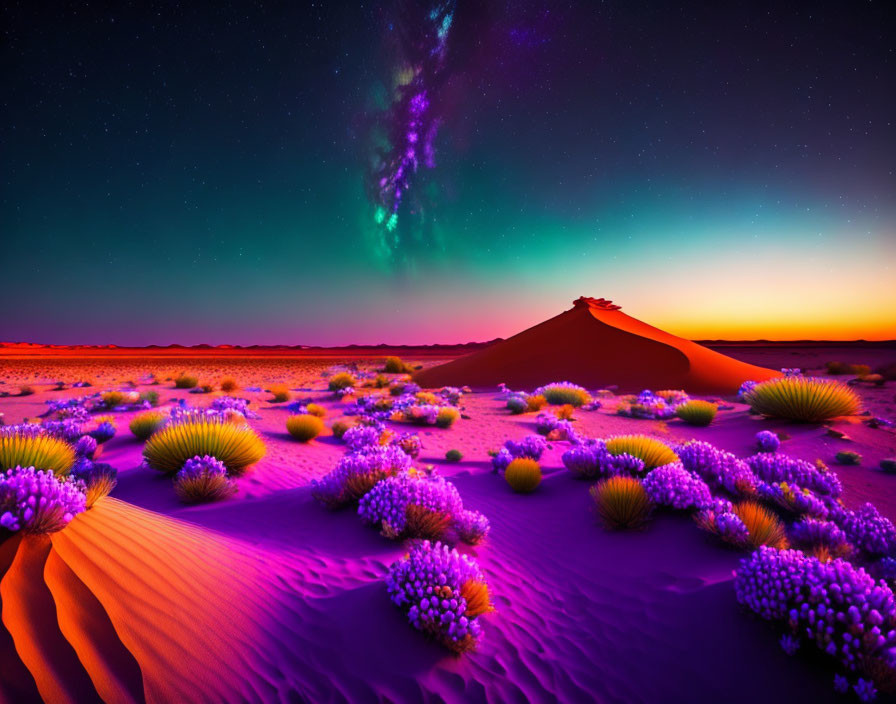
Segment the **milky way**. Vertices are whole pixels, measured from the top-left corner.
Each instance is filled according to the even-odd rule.
[[[439,91],[448,73],[449,40],[455,21],[456,1],[448,0],[428,6],[410,2],[399,5],[393,22],[389,23],[387,30],[396,34],[396,56],[392,67],[391,90],[384,108],[375,117],[371,138],[372,145],[366,186],[373,208],[372,214],[380,251],[393,263],[398,263],[407,253],[402,251],[408,239],[425,240],[431,222],[427,213],[431,198],[421,188],[421,170],[434,168],[436,164],[435,139],[442,121],[439,106]]]

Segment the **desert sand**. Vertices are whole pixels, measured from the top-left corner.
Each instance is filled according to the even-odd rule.
[[[658,515],[643,532],[611,533],[600,527],[584,482],[573,479],[559,458],[569,443],[553,442],[541,462],[545,478],[535,495],[516,495],[491,469],[488,451],[534,432],[534,416],[510,416],[495,389],[465,394],[461,403],[464,417],[449,429],[422,428],[419,466],[433,465],[457,486],[466,507],[481,511],[491,520],[491,533],[481,546],[459,548],[477,559],[489,583],[497,611],[482,617],[485,633],[477,651],[457,657],[413,629],[390,602],[382,582],[389,565],[407,550],[360,523],[353,509],[330,512],[311,499],[308,483],[331,470],[345,449],[329,432],[306,445],[293,441],[283,428],[288,411],[262,390],[247,390],[261,379],[287,382],[293,399],[320,403],[335,420],[346,405],[328,392],[320,374],[334,359],[244,361],[237,356],[192,371],[217,383],[223,375],[236,377],[260,419],[250,421],[266,442],[269,454],[238,482],[239,494],[224,502],[192,507],[179,504],[168,479],[140,466],[142,445],[126,430],[132,412],[116,412],[118,434],[104,446],[101,460],[119,469],[119,483],[112,495],[50,537],[13,537],[0,546],[0,597],[2,605],[0,702],[240,702],[245,701],[552,702],[836,701],[826,663],[809,654],[789,658],[777,645],[775,630],[737,607],[731,575],[744,553],[721,547],[682,515]],[[598,410],[575,413],[576,430],[591,437],[641,432],[670,440],[704,439],[741,456],[750,455],[759,428],[787,433],[781,449],[794,457],[831,463],[840,449],[858,449],[863,457],[860,467],[837,467],[848,506],[872,499],[887,517],[896,520],[896,477],[878,471],[878,460],[896,453],[896,437],[890,428],[871,428],[855,419],[831,423],[848,438],[832,438],[826,427],[760,419],[734,401],[709,428],[616,416],[612,396]],[[46,401],[119,387],[126,380],[163,369],[190,369],[183,361],[148,357],[115,361],[42,359],[42,368],[5,366],[4,389],[31,382],[36,394],[0,398],[7,425],[41,415]],[[181,400],[204,407],[215,395],[138,382],[135,389],[159,391],[163,407]],[[877,416],[896,416],[892,387],[861,387],[865,407]],[[97,387],[53,390],[54,380],[73,381],[91,373]],[[444,452],[455,447],[464,454],[461,463],[446,463]],[[564,317],[590,316],[604,328],[589,308],[577,307]],[[381,365],[381,358],[353,361],[371,370]],[[663,341],[660,357],[682,354]],[[430,368],[440,360],[412,360]],[[747,366],[725,362],[726,370]],[[410,428],[388,422],[398,432]]]

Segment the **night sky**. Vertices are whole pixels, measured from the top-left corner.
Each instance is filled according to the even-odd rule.
[[[884,2],[813,2],[798,10],[781,3],[514,2],[250,3],[39,3],[26,0],[3,7],[0,231],[3,302],[0,339],[54,343],[181,344],[308,344],[461,342],[507,336],[564,310],[580,295],[611,298],[631,315],[692,339],[896,338],[896,220],[894,47]]]

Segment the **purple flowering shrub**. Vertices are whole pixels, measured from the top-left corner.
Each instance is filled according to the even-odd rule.
[[[797,459],[779,453],[758,453],[746,459],[747,464],[759,479],[769,484],[783,482],[807,489],[817,494],[837,498],[842,492],[842,486],[836,474],[826,469],[803,460]]]
[[[725,542],[740,548],[748,546],[749,542],[749,531],[745,523],[734,511],[733,505],[730,501],[720,498],[713,498],[709,504],[697,512],[695,516],[695,521],[700,528],[716,535]]]
[[[385,431],[382,425],[360,425],[352,427],[345,431],[342,437],[343,442],[347,445],[350,451],[356,451],[366,447],[375,446],[380,445]]]
[[[430,477],[406,474],[386,478],[379,482],[359,500],[358,514],[365,523],[381,527],[383,535],[391,539],[418,538],[454,542],[454,538],[471,539],[476,542],[484,538],[488,528],[488,523],[484,516],[468,515],[476,512],[464,511],[462,500],[455,486],[441,477]],[[457,530],[458,522],[464,520],[463,530]]]
[[[397,446],[372,445],[345,455],[339,462],[335,468],[319,480],[312,480],[311,493],[314,498],[329,508],[338,508],[356,501],[373,488],[376,483],[390,476],[411,471],[411,458]]]
[[[785,482],[766,483],[761,481],[756,488],[756,496],[767,503],[771,503],[789,513],[799,515],[806,515],[823,519],[828,516],[828,508],[824,500],[809,489]]]
[[[386,579],[387,590],[393,603],[405,612],[411,624],[455,652],[463,653],[474,649],[481,635],[479,616],[493,610],[484,578],[478,566],[472,559],[438,542],[422,541],[412,547],[409,554],[392,564]]]
[[[607,450],[606,443],[602,440],[590,440],[577,445],[564,452],[561,459],[565,467],[577,478],[587,478],[621,476],[640,476],[644,475],[645,465],[643,460],[627,453],[613,454]]]
[[[740,386],[736,395],[738,401],[744,403],[746,402],[745,395],[753,389],[759,382],[755,381],[748,381],[743,382]]]
[[[423,447],[421,439],[417,434],[409,433],[403,433],[394,437],[390,440],[390,444],[396,446],[412,458],[416,458],[420,453]]]
[[[731,453],[719,449],[709,443],[701,441],[691,441],[678,446],[675,450],[683,466],[689,471],[701,477],[715,490],[723,490],[735,497],[752,494],[758,481],[748,465]]]
[[[227,396],[217,397],[209,406],[208,410],[227,415],[230,414],[238,414],[248,419],[257,419],[261,417],[257,414],[249,409],[250,401],[246,399]]]
[[[896,682],[896,600],[892,591],[883,581],[877,582],[861,568],[841,559],[824,562],[795,550],[780,550],[763,546],[742,561],[735,575],[735,587],[738,601],[766,620],[782,621],[794,637],[810,642],[834,658],[849,671],[865,675],[875,685],[886,691],[892,691]]]
[[[214,457],[207,455],[202,456],[195,456],[185,462],[183,468],[174,476],[174,486],[175,492],[181,501],[188,504],[202,503],[225,499],[233,495],[238,490],[235,484],[228,476],[226,466]]]
[[[637,395],[621,396],[615,412],[620,416],[644,419],[663,420],[671,418],[675,416],[677,406],[689,399],[683,392],[677,392],[673,395],[669,392],[657,392],[656,394],[649,390],[645,390]]]
[[[840,519],[840,526],[851,543],[862,550],[867,555],[875,557],[887,556],[892,557],[896,556],[896,529],[891,521],[880,514],[876,507],[870,503],[865,503],[858,509],[854,511],[846,511],[836,517]]]
[[[36,470],[32,467],[16,467],[0,475],[0,526],[10,531],[21,531],[34,534],[55,532],[63,529],[77,514],[86,510],[83,484],[77,479],[59,478],[51,471]]]
[[[507,440],[504,445],[492,458],[492,466],[495,471],[503,472],[513,459],[526,458],[538,461],[547,448],[547,441],[541,435],[530,435],[518,441],[512,440]]]
[[[681,510],[700,509],[709,505],[712,499],[709,487],[704,481],[688,471],[679,463],[673,463],[658,467],[648,472],[642,483],[652,503]]]
[[[85,505],[88,510],[99,500],[110,494],[117,484],[117,470],[109,464],[94,462],[87,457],[81,456],[76,460],[71,469],[70,476],[82,483],[85,496]]]
[[[755,437],[756,445],[760,452],[771,453],[777,452],[780,445],[780,440],[777,434],[771,431],[763,430],[757,433]]]
[[[790,538],[793,545],[816,557],[835,557],[846,558],[851,554],[853,549],[844,531],[832,521],[806,517],[794,523],[790,529]]]

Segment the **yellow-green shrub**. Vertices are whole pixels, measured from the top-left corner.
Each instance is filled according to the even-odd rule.
[[[613,476],[599,482],[590,488],[590,493],[595,502],[598,513],[607,526],[615,529],[640,527],[647,519],[651,508],[651,504],[645,489],[639,480],[633,477],[625,476]]]
[[[299,414],[288,417],[286,421],[286,426],[288,431],[293,438],[302,442],[307,442],[315,438],[323,431],[324,425],[323,421],[319,416],[308,414]]]
[[[384,371],[387,373],[399,374],[400,373],[409,373],[413,369],[397,356],[389,356],[385,358],[384,367]]]
[[[145,411],[136,415],[129,424],[129,428],[133,435],[143,442],[165,425],[167,418],[166,414],[160,411]]]
[[[788,542],[784,525],[776,514],[755,501],[744,501],[733,506],[733,512],[739,517],[746,527],[749,533],[747,541],[751,547],[756,548],[765,545],[776,548],[783,549],[788,547]]]
[[[437,416],[435,425],[440,428],[447,428],[452,426],[457,421],[460,416],[459,412],[455,407],[447,406],[439,409]]]
[[[531,493],[538,487],[542,479],[542,473],[538,462],[529,458],[518,458],[511,461],[505,469],[505,479],[510,486],[515,492],[522,493]]]
[[[143,456],[150,467],[166,474],[173,474],[180,470],[188,459],[198,456],[210,455],[223,463],[231,476],[239,476],[264,456],[266,449],[262,440],[249,425],[204,418],[171,424],[151,436],[144,447]]]
[[[329,379],[328,388],[331,391],[338,391],[346,388],[353,387],[357,384],[355,377],[351,374],[347,372],[341,372],[334,375]]]
[[[221,390],[226,393],[230,393],[236,391],[239,387],[235,379],[228,377],[222,379],[220,385]]]
[[[647,471],[657,467],[675,462],[679,459],[675,452],[666,444],[658,440],[642,435],[623,435],[611,438],[606,441],[606,447],[609,452],[614,455],[628,454],[641,459]]]
[[[175,387],[179,389],[186,389],[195,388],[199,382],[198,377],[186,374],[181,374],[174,379]]]
[[[858,395],[848,386],[838,381],[807,377],[781,377],[759,383],[743,396],[753,411],[767,416],[806,422],[819,422],[840,416],[854,415],[860,410],[860,401]]]
[[[320,418],[324,418],[327,416],[327,412],[325,408],[319,404],[313,403],[309,403],[306,408],[306,413]]]
[[[675,410],[678,417],[691,425],[698,426],[707,426],[711,424],[717,414],[718,406],[714,403],[702,400],[692,399],[677,406]]]
[[[34,435],[18,432],[12,432],[8,434],[0,434],[0,472],[17,467],[33,467],[37,470],[51,470],[58,476],[63,476],[69,473],[75,458],[74,450],[70,444],[49,435]]]
[[[275,385],[270,387],[269,392],[272,394],[271,403],[282,403],[290,400],[290,394],[288,388],[284,385]]]

